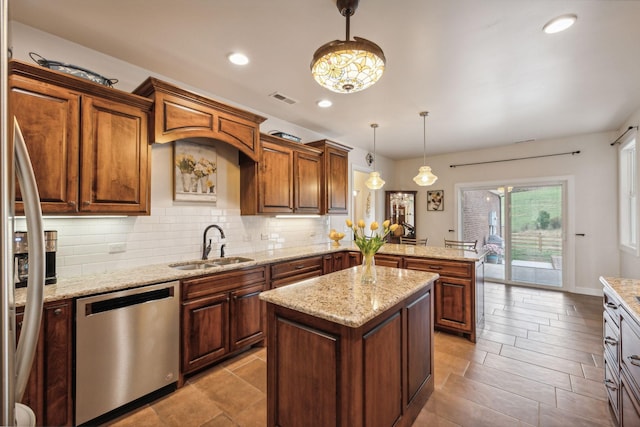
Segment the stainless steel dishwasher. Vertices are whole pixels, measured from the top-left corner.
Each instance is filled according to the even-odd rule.
[[[76,425],[82,424],[157,390],[177,382],[179,373],[179,282],[175,281],[76,299]]]

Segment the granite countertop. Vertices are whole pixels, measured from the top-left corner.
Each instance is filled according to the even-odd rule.
[[[640,303],[636,298],[636,296],[640,296],[640,279],[617,278],[613,277],[600,277],[600,282],[605,286],[613,290],[619,297],[622,303],[629,312],[635,317],[637,322],[640,323]]]
[[[376,267],[377,279],[376,284],[360,284],[361,267],[355,267],[318,277],[309,279],[290,285],[260,293],[260,298],[266,302],[281,306],[349,327],[359,327],[413,294],[417,292],[439,277],[438,274],[419,271],[382,267]]]
[[[47,302],[131,288],[151,284],[171,281],[243,268],[290,260],[309,256],[318,255],[347,250],[353,250],[358,251],[358,247],[349,243],[345,245],[336,247],[330,243],[241,254],[236,255],[254,259],[252,261],[211,268],[204,270],[180,270],[170,267],[170,265],[190,263],[187,261],[151,265],[114,271],[106,273],[73,277],[59,277],[56,284],[45,286],[43,299]],[[438,247],[391,244],[385,244],[378,253],[401,256],[413,256],[475,262],[481,259],[484,254],[468,251]],[[15,289],[15,300],[17,306],[24,306],[26,298],[26,288]],[[190,262],[200,262],[194,259]]]

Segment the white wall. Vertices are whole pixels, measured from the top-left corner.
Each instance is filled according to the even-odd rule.
[[[640,258],[637,257],[627,252],[620,251],[620,276],[622,277],[640,279]],[[624,124],[620,128],[616,136],[621,134],[628,129],[629,126],[640,126],[640,108],[626,120]],[[640,173],[637,178],[640,180]],[[616,153],[618,148],[616,144]],[[640,212],[637,213],[640,216]],[[640,224],[640,217],[639,221]]]
[[[395,162],[395,179],[397,190],[417,190],[417,234],[422,237],[428,237],[431,245],[442,245],[444,238],[457,238],[457,231],[454,186],[460,183],[510,181],[555,176],[572,176],[575,188],[574,234],[568,236],[567,247],[575,247],[575,282],[568,284],[567,288],[572,291],[597,295],[601,293],[601,286],[597,279],[601,275],[617,275],[619,271],[619,254],[617,248],[616,150],[609,145],[615,133],[599,133],[575,136],[559,139],[517,144],[495,148],[427,157],[427,163],[438,177],[438,181],[431,187],[418,187],[412,180],[422,162],[421,158]],[[580,150],[581,154],[451,168],[451,164],[479,162],[576,151]],[[445,208],[443,212],[426,212],[426,193],[428,189],[443,189],[445,194]],[[584,233],[585,237],[575,237],[575,233]],[[456,231],[450,234],[449,228]]]

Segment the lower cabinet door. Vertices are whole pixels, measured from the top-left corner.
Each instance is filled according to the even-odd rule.
[[[624,373],[621,375],[620,390],[621,405],[620,409],[621,427],[627,427],[640,426],[640,404],[631,387]]]
[[[464,332],[471,332],[472,328],[472,318],[471,309],[472,305],[471,296],[471,280],[442,277],[435,282],[435,325]]]
[[[183,373],[191,372],[208,364],[220,358],[229,352],[229,329],[228,325],[229,313],[229,293],[221,293],[204,298],[191,301],[184,303],[182,308],[183,324],[182,342],[183,366]]]
[[[230,318],[231,328],[231,350],[233,351],[239,348],[253,344],[264,338],[263,325],[264,305],[259,298],[259,294],[263,291],[265,287],[264,283],[247,287],[231,292],[231,314]]]

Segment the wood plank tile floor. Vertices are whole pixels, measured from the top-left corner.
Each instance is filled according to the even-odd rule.
[[[602,298],[553,291],[487,283],[485,287],[486,324],[476,344],[458,336],[440,332],[435,333],[435,390],[413,426],[564,426],[615,426],[606,398],[602,352]],[[262,427],[266,426],[266,349],[252,350],[190,378],[183,388],[110,423],[115,427],[144,426]]]

